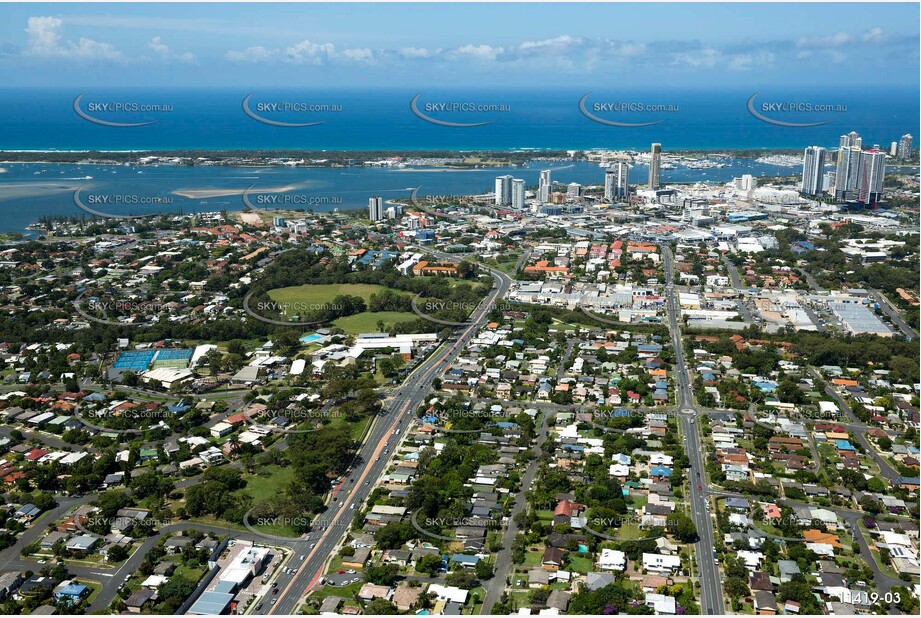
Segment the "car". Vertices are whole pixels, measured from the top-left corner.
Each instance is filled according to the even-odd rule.
[[[313,549],[316,545],[316,543],[312,543],[310,546],[310,549]]]
[[[277,588],[273,588],[272,593],[274,595],[278,593],[279,591],[280,590],[276,587]]]
[[[273,598],[271,602],[271,606],[272,605],[276,604],[277,600],[278,599]]]
[[[357,572],[357,571],[353,569],[349,569],[349,570],[345,571],[350,574],[356,574]]]
[[[337,570],[337,574],[341,575],[346,573],[347,572],[343,570],[339,570],[338,572]]]
[[[366,480],[364,483],[365,486],[368,486],[370,483],[370,481]]]
[[[375,460],[376,462],[380,460],[380,456],[379,456],[375,458]]]
[[[352,503],[349,508],[352,509],[354,509],[356,504]]]
[[[301,555],[299,559],[301,561],[303,561],[305,559],[305,555]]]
[[[702,485],[698,485],[697,487],[698,491],[702,491]]]

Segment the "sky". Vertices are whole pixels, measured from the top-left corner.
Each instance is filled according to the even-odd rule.
[[[653,3],[361,4],[51,3],[3,4],[0,26],[0,86],[125,87],[129,86],[351,88],[420,87],[549,88],[567,86],[724,88],[730,86],[905,87],[919,88],[919,5],[915,3],[783,3],[757,4]]]

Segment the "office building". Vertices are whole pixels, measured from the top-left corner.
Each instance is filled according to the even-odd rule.
[[[747,192],[753,191],[756,186],[756,182],[753,176],[749,174],[745,174],[740,177],[735,179],[736,188],[740,191]]]
[[[875,204],[883,198],[883,185],[886,163],[886,153],[875,149],[861,153],[860,174],[858,181],[857,200],[866,204]]]
[[[538,200],[543,203],[549,202],[551,190],[551,170],[541,170],[538,189]]]
[[[629,165],[623,161],[619,161],[611,168],[607,169],[605,173],[604,192],[604,199],[608,201],[616,201],[629,199],[629,187],[628,183],[629,169]]]
[[[384,217],[383,202],[382,198],[378,196],[369,197],[369,219],[373,222],[381,221]]]
[[[909,133],[901,137],[898,148],[898,157],[901,159],[911,159],[913,155],[913,138]]]
[[[511,183],[511,202],[512,208],[520,210],[524,208],[525,204],[525,181],[522,179],[513,179]]]
[[[890,156],[894,157],[898,156],[898,142],[893,141],[892,143],[891,141],[889,152]]]
[[[567,196],[570,198],[576,198],[581,197],[582,193],[582,185],[574,182],[567,185]]]
[[[496,177],[495,184],[495,205],[500,206],[506,206],[512,204],[512,185],[513,177],[510,175]]]
[[[649,167],[649,188],[654,191],[660,187],[660,177],[661,155],[662,148],[660,143],[653,143],[651,147]]]
[[[838,149],[836,166],[835,189],[835,197],[844,200],[854,199],[857,192],[857,187],[860,175],[861,155],[861,148],[854,146],[845,146]],[[842,140],[846,140],[847,136],[842,136]]]
[[[820,195],[823,191],[824,182],[823,180],[826,149],[818,146],[809,146],[805,150],[802,174],[801,192],[808,195]]]

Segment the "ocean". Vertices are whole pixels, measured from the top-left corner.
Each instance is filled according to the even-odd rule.
[[[767,117],[801,123],[826,122],[816,127],[781,127],[756,119],[746,107],[753,91],[733,89],[630,91],[609,88],[557,88],[551,84],[541,89],[510,89],[506,91],[408,90],[183,89],[151,88],[118,90],[112,89],[0,88],[0,150],[76,150],[227,149],[414,150],[648,148],[651,142],[661,142],[664,149],[750,149],[803,148],[811,144],[835,147],[840,134],[856,131],[863,136],[866,147],[876,142],[885,148],[906,133],[919,134],[919,103],[917,89],[874,91],[850,87],[833,90],[761,89],[753,105]],[[409,103],[418,94],[417,108],[423,114],[438,121],[491,124],[463,128],[430,123],[413,114]],[[600,119],[634,123],[659,122],[646,127],[616,127],[594,121],[580,111],[579,102],[586,94],[585,110]],[[106,122],[155,122],[141,127],[104,126],[85,119],[74,110],[74,99],[83,94],[77,107],[88,116]],[[773,106],[788,103],[831,106],[832,111],[773,111]],[[299,127],[284,127],[260,122],[243,112],[243,99],[252,93],[248,105],[253,114],[272,122],[323,123]],[[451,112],[439,108],[453,106],[464,109]]]

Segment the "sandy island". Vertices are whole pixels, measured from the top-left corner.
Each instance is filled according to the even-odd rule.
[[[203,199],[241,195],[249,191],[249,188],[234,189],[228,188],[220,189],[182,189],[171,192],[172,194],[192,199]],[[297,185],[286,185],[281,187],[269,188],[260,188],[251,192],[260,194],[271,193],[281,193],[295,190],[299,188]]]

